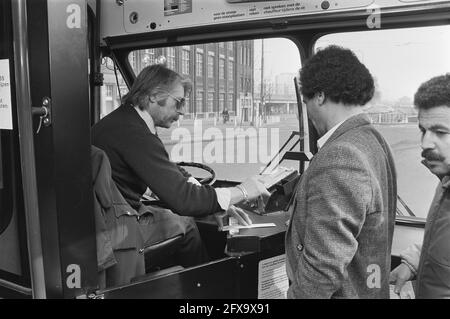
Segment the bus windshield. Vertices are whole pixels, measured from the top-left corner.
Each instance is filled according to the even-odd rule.
[[[265,39],[211,43],[139,50],[130,52],[129,61],[136,75],[146,66],[156,63],[162,63],[191,80],[193,88],[184,108],[184,116],[169,129],[158,129],[158,135],[164,143],[172,160],[176,162],[197,162],[205,164],[213,168],[219,179],[240,182],[248,176],[259,174],[273,158],[292,132],[298,130],[297,103],[293,80],[301,66],[300,54],[294,42],[285,38]],[[120,95],[113,75],[105,75],[105,79],[110,78],[110,83],[105,83],[101,115],[105,115],[120,105],[119,99]],[[299,167],[298,161],[285,161],[281,165],[295,169]],[[193,168],[193,175],[205,173]],[[111,67],[105,68],[105,74],[111,74]],[[122,93],[127,90],[124,83],[121,87]]]
[[[315,49],[318,50],[332,44],[338,45],[352,49],[359,58],[368,68],[375,79],[376,93],[366,110],[377,128],[391,145],[396,163],[398,182],[398,194],[416,216],[426,218],[428,211],[438,180],[421,162],[420,133],[417,121],[417,111],[413,106],[414,95],[420,84],[434,76],[445,74],[450,71],[450,44],[447,40],[450,35],[450,26],[434,26],[432,27],[411,28],[388,30],[379,30],[368,32],[355,32],[332,34],[321,37],[316,43]]]

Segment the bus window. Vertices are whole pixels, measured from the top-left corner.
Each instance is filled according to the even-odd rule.
[[[200,44],[132,51],[129,55],[129,62],[136,75],[146,66],[157,63],[161,63],[192,80],[193,88],[184,109],[184,115],[168,129],[158,129],[158,135],[164,143],[173,161],[195,162],[206,164],[214,170],[219,180],[241,181],[251,175],[258,174],[274,156],[293,131],[298,131],[297,103],[293,79],[297,74],[301,64],[298,48],[292,41],[284,38]],[[284,161],[281,166],[299,168],[298,162]],[[106,74],[103,88],[116,87],[115,82],[106,83]],[[188,169],[194,176],[199,177],[205,172]]]
[[[321,37],[316,43],[316,50],[332,44],[339,45],[351,49],[370,70],[375,79],[376,90],[375,95],[371,102],[367,105],[366,110],[377,128],[391,145],[396,162],[398,186],[398,194],[405,205],[399,206],[407,206],[416,217],[426,218],[438,180],[428,169],[421,164],[420,134],[417,122],[417,112],[413,106],[414,95],[420,84],[434,76],[441,75],[450,71],[450,45],[447,40],[450,35],[450,26],[412,28],[331,34]]]
[[[22,187],[21,182],[20,171],[17,166],[20,162],[18,156],[18,151],[19,147],[17,125],[15,114],[16,110],[15,96],[14,73],[13,48],[11,17],[11,3],[8,1],[0,1],[0,45],[0,106],[4,111],[6,106],[11,108],[11,115],[5,112],[1,112],[0,116],[7,116],[12,116],[11,121],[5,121],[12,123],[12,130],[10,125],[5,125],[4,117],[0,121],[0,257],[0,280],[13,281],[11,282],[23,284],[24,280],[23,258],[24,247],[23,236],[20,235],[19,227],[23,225],[20,214],[23,209],[23,205],[20,200],[18,193]]]
[[[102,59],[102,66],[101,68],[104,75],[104,84],[101,89],[100,118],[102,118],[109,113],[118,107],[120,104],[121,97],[126,94],[128,90],[127,86],[120,73],[118,69],[114,70],[115,66],[113,61],[110,57],[106,57]]]

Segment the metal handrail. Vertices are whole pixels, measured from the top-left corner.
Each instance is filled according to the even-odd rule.
[[[411,216],[416,217],[416,216],[408,206],[401,198],[397,193],[397,198],[398,200],[402,205],[408,213],[410,217]],[[397,212],[399,212],[398,208],[397,207]],[[403,213],[400,214],[403,216]]]

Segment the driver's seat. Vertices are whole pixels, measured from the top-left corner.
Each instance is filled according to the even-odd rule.
[[[172,257],[179,248],[182,240],[182,236],[181,234],[165,240],[140,249],[139,252],[144,255],[145,263],[145,273],[151,273],[163,269],[175,266],[175,264],[172,260]]]

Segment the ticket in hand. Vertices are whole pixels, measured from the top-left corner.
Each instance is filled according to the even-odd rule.
[[[285,178],[296,172],[297,171],[291,168],[279,167],[278,168],[272,171],[271,173],[258,176],[258,180],[260,180],[268,190],[270,188]]]
[[[225,226],[221,228],[222,231],[226,231],[242,229],[260,228],[269,227],[276,227],[276,224],[272,223],[261,223],[259,224],[253,224],[245,226],[243,225],[231,225]]]

